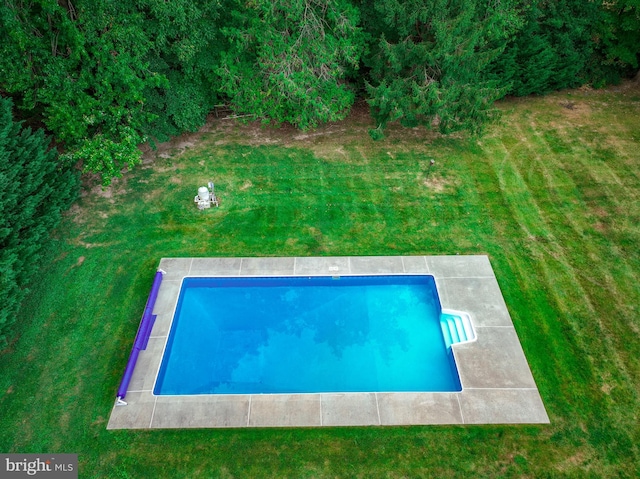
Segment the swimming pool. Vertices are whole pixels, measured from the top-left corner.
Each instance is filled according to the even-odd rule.
[[[136,363],[130,358],[122,379],[126,386],[118,394],[107,425],[109,429],[224,428],[269,427],[402,426],[440,424],[547,424],[549,420],[488,257],[484,255],[407,256],[168,258],[161,258],[142,319],[133,344],[140,354]],[[441,324],[445,341],[450,340],[463,390],[450,392],[338,392],[302,394],[225,394],[155,395],[154,388],[177,308],[184,278],[197,277],[301,277],[334,275],[345,276],[408,275],[429,275],[434,276],[442,309]],[[155,303],[152,299],[158,275],[161,279]],[[469,321],[472,328],[471,340],[464,325]]]
[[[153,391],[157,395],[236,394],[351,392],[430,392],[461,391],[460,381],[451,350],[445,341],[441,327],[441,308],[433,275],[393,275],[389,276],[244,277],[184,278],[167,342]]]

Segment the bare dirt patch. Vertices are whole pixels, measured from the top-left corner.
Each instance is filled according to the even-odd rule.
[[[600,218],[605,218],[609,216],[609,212],[605,209],[599,206],[597,207],[592,208],[593,213]]]
[[[188,139],[182,141],[178,141],[175,147],[180,150],[185,150],[185,149],[193,147],[195,145],[196,141],[197,140],[192,137]]]
[[[106,199],[110,204],[114,204],[116,197],[124,195],[129,191],[126,188],[127,185],[128,173],[124,172],[122,177],[114,178],[109,186],[103,186],[98,175],[86,174],[82,175],[82,180],[80,192],[80,197],[89,202],[97,200]],[[71,211],[74,217],[74,221],[78,222],[82,222],[84,218],[84,211],[81,205],[75,203]]]
[[[147,191],[144,194],[144,199],[147,204],[151,204],[156,202],[160,200],[164,193],[163,189],[155,189]]]
[[[113,186],[106,187],[104,188],[99,185],[97,185],[91,189],[90,192],[91,195],[110,199],[113,198]]]
[[[88,208],[82,207],[79,202],[75,202],[65,214],[65,216],[69,217],[75,224],[79,225],[83,225],[89,222],[90,218],[88,214],[87,215]],[[101,212],[100,216],[101,216],[107,213]]]
[[[83,240],[78,239],[73,242],[73,243],[88,249],[99,247],[111,246],[111,243],[92,243],[83,241]]]
[[[426,187],[431,191],[435,193],[442,193],[449,190],[454,186],[453,182],[445,180],[446,179],[436,176],[428,176],[423,179],[422,184]]]
[[[75,264],[72,265],[67,268],[65,274],[69,273],[71,270],[81,266],[84,262],[86,258],[83,254],[82,256],[79,256]]]
[[[215,134],[217,138],[211,142],[215,145],[222,145],[232,142],[248,145],[280,145],[285,147],[304,148],[310,150],[319,158],[344,160],[347,156],[344,147],[357,145],[375,150],[383,148],[400,133],[405,139],[408,135],[423,139],[438,135],[423,128],[408,129],[394,124],[389,125],[387,129],[387,139],[374,143],[367,131],[375,126],[369,112],[369,108],[365,102],[360,102],[354,106],[346,119],[317,127],[313,129],[302,131],[288,124],[284,124],[277,127],[265,125],[258,121],[244,122],[233,119],[212,119],[207,126],[206,130]]]
[[[81,209],[77,202],[76,202],[71,205],[71,206],[67,212],[68,215],[73,217],[76,218],[78,217],[81,210]]]
[[[557,468],[562,471],[574,470],[576,467],[588,464],[591,459],[589,455],[585,451],[581,451],[568,457],[563,461],[558,464]]]
[[[197,147],[204,142],[213,147],[232,143],[251,146],[276,145],[287,147],[309,149],[316,157],[330,160],[345,161],[349,157],[344,148],[358,146],[372,152],[389,148],[389,144],[395,144],[398,138],[420,140],[416,146],[423,142],[428,143],[442,135],[422,127],[412,128],[405,128],[398,124],[389,124],[386,130],[386,139],[374,143],[367,131],[375,126],[366,102],[360,102],[353,106],[349,115],[346,119],[317,127],[313,129],[302,131],[289,124],[283,124],[279,126],[266,125],[259,121],[244,121],[248,118],[239,118],[232,115],[227,117],[218,117],[210,115],[206,123],[198,132],[184,134],[163,143],[157,144],[155,150],[148,144],[140,146],[143,156],[143,167],[151,167],[157,159],[177,158],[188,149]]]
[[[210,120],[197,132],[193,133],[184,133],[166,142],[160,143],[156,143],[154,149],[149,142],[139,146],[142,156],[142,161],[143,165],[152,165],[157,158],[162,158],[166,159],[181,154],[187,149],[192,148],[198,144],[204,134],[210,130]]]
[[[590,119],[592,112],[590,105],[588,103],[581,101],[567,100],[563,100],[558,103],[561,108],[560,110],[564,117],[569,118],[573,122],[582,122],[587,121]]]

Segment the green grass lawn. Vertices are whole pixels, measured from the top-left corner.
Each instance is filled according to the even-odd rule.
[[[368,138],[369,119],[358,111],[347,121],[305,133],[286,128],[271,130],[217,119],[209,131],[174,142],[106,191],[90,185],[57,231],[29,296],[22,309],[13,343],[0,354],[0,452],[79,453],[81,477],[136,478],[169,477],[408,477],[638,477],[640,473],[640,310],[640,89],[628,86],[604,91],[575,91],[502,102],[503,120],[479,140],[440,137],[420,129],[389,128],[387,139],[375,143]],[[159,258],[177,256],[397,255],[488,254],[552,423],[548,425],[226,430],[106,431],[106,424]],[[214,179],[221,208],[199,212],[192,203],[197,187]]]

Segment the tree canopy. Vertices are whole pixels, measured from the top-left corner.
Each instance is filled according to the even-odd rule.
[[[233,6],[231,26],[222,29],[230,45],[224,53],[219,70],[222,89],[236,110],[276,123],[288,122],[301,128],[315,127],[319,124],[344,118],[353,103],[355,93],[344,80],[350,71],[357,70],[364,42],[361,30],[357,27],[358,19],[357,11],[349,2],[342,0],[258,0],[249,4],[240,0]]]
[[[386,123],[397,121],[408,126],[420,124],[446,132],[461,130],[477,133],[495,116],[494,101],[507,94],[528,96],[587,83],[598,86],[636,73],[640,52],[640,0],[585,1],[581,0],[227,0],[135,0],[127,3],[114,0],[6,0],[0,4],[0,95],[12,97],[21,115],[38,118],[64,152],[61,161],[80,161],[86,171],[100,173],[106,183],[140,160],[139,143],[163,141],[174,135],[200,128],[216,104],[225,103],[239,115],[277,124],[286,122],[305,129],[346,116],[357,97],[368,101],[375,124],[372,136],[381,137]]]
[[[5,332],[13,321],[28,284],[37,268],[40,253],[49,235],[49,231],[57,225],[63,212],[71,203],[77,191],[78,177],[74,171],[59,162],[57,152],[49,147],[50,141],[41,130],[34,132],[13,121],[10,100],[0,99],[0,192],[0,287],[0,350],[5,342]]]
[[[484,123],[494,116],[493,102],[504,94],[497,81],[488,79],[484,73],[488,64],[500,54],[517,20],[514,11],[505,3],[497,10],[477,0],[436,0],[429,2],[417,0],[373,0],[371,8],[378,13],[374,21],[383,27],[371,49],[372,54],[367,58],[371,71],[367,89],[373,116],[379,126],[371,135],[377,138],[388,121],[398,120],[407,127],[419,124],[436,125],[443,134],[461,129],[477,133]]]
[[[150,137],[164,139],[184,131],[197,129],[202,125],[216,98],[216,86],[207,83],[214,69],[210,61],[208,49],[218,33],[216,22],[218,5],[208,2],[144,0],[133,2],[121,2],[114,0],[36,0],[29,2],[7,0],[1,7],[3,37],[8,39],[0,48],[0,71],[3,77],[2,89],[20,100],[19,107],[28,110],[41,109],[44,124],[66,151],[64,159],[82,161],[85,171],[100,173],[106,181],[120,174],[122,169],[135,165],[141,158],[137,146]]]

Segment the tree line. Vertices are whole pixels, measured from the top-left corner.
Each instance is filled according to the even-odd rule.
[[[0,46],[1,94],[11,98],[24,115],[38,117],[63,151],[63,161],[81,161],[85,170],[100,173],[106,182],[139,161],[138,143],[163,141],[179,133],[199,129],[216,104],[225,103],[237,113],[275,124],[287,122],[304,129],[346,117],[356,98],[367,100],[376,125],[370,135],[380,138],[387,122],[398,121],[407,126],[422,124],[447,132],[461,130],[477,132],[494,116],[493,101],[505,96],[537,94],[588,83],[599,87],[637,71],[640,48],[639,0],[138,0],[5,0],[0,7],[2,42]]]

